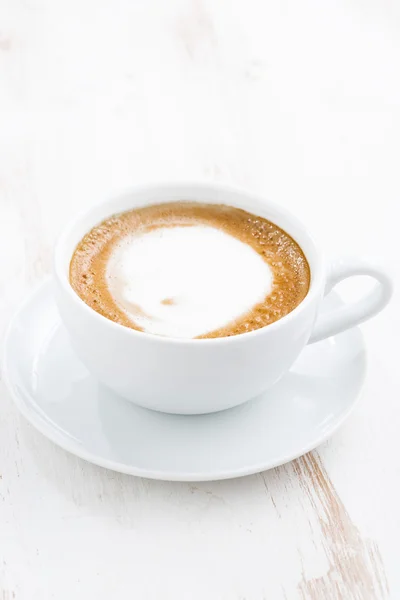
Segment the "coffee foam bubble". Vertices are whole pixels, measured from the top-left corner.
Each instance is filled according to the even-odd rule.
[[[170,337],[189,338],[200,336],[223,327],[247,312],[269,294],[272,288],[273,276],[269,265],[252,247],[219,228],[204,225],[162,227],[126,236],[116,244],[109,256],[106,269],[106,280],[110,294],[120,309],[141,329],[146,332]]]

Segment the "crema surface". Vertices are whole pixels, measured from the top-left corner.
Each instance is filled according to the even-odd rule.
[[[283,317],[296,307],[308,292],[310,281],[310,269],[300,246],[284,231],[269,221],[234,207],[186,202],[175,202],[136,209],[109,218],[89,231],[77,246],[70,264],[70,282],[77,294],[92,308],[104,316],[125,326],[152,334],[180,338],[223,337],[247,332],[267,325]]]

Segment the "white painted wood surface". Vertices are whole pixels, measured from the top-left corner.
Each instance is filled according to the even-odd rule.
[[[0,0],[0,313],[2,333],[16,305],[49,270],[52,244],[63,223],[78,210],[128,185],[162,180],[205,179],[242,185],[262,193],[293,209],[322,238],[328,253],[372,255],[390,266],[400,282],[398,251],[400,180],[400,4],[394,0],[332,1],[254,0]],[[400,418],[398,363],[399,310],[397,297],[383,314],[363,327],[369,352],[369,370],[363,399],[341,431],[311,455],[276,470],[238,480],[194,485],[146,481],[108,472],[84,462],[55,447],[23,421],[1,383],[0,402],[0,600],[76,600],[117,598],[190,600],[371,599],[400,598],[399,554],[400,514],[399,424]]]

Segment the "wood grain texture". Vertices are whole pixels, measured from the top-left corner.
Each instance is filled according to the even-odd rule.
[[[358,530],[351,520],[333,485],[325,471],[317,453],[311,453],[294,462],[294,468],[302,487],[319,519],[323,541],[323,549],[330,564],[328,572],[321,577],[302,581],[299,588],[303,598],[315,598],[328,597],[336,600],[345,597],[351,597],[355,599],[371,599],[386,598],[389,591],[379,550],[376,543],[370,540],[363,540]]]
[[[50,271],[52,244],[67,219],[111,193],[133,184],[166,180],[206,179],[251,187],[295,211],[322,239],[328,254],[372,254],[392,268],[396,281],[400,273],[395,245],[398,235],[400,107],[400,10],[393,2],[320,3],[315,0],[277,2],[228,0],[118,0],[111,2],[46,0],[0,1],[0,335],[19,301]],[[364,327],[369,351],[369,371],[363,399],[343,429],[315,452],[278,469],[238,480],[191,485],[143,480],[113,473],[83,462],[54,446],[23,421],[0,382],[0,600],[27,600],[107,598],[230,600],[383,600],[400,597],[398,562],[400,480],[398,428],[400,414],[396,335],[400,322],[396,300],[386,312]],[[342,291],[350,300],[359,290],[348,287]]]

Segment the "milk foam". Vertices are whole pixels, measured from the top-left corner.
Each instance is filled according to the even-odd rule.
[[[273,275],[268,265],[253,248],[221,230],[210,225],[164,227],[127,236],[114,248],[108,261],[106,277],[109,290],[116,303],[134,323],[146,332],[170,337],[191,338],[206,334],[228,324],[247,312],[256,304],[262,301],[271,292]]]

